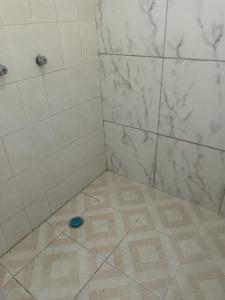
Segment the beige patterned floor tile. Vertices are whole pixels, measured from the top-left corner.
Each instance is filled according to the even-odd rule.
[[[168,233],[168,237],[178,260],[180,265],[192,263],[197,262],[206,261],[213,258],[213,256],[210,250],[204,240],[199,233],[196,227],[196,229],[183,228],[178,230],[172,231]]]
[[[65,207],[59,211],[49,220],[54,227],[58,230],[67,234],[73,239],[94,252],[99,255],[103,258],[107,257],[137,220],[138,216],[132,214],[128,215],[127,212],[120,212],[116,210],[111,207],[105,207],[101,201],[96,201],[89,196],[85,196],[85,198],[89,198],[92,202],[88,209],[82,214],[85,221],[83,226],[77,229],[71,228],[67,225],[71,217],[77,214],[76,207],[74,210],[74,203],[75,199]]]
[[[59,210],[51,217],[48,220],[49,223],[56,225],[56,228],[61,232],[63,232],[67,226],[67,225],[71,218],[75,217],[73,216],[78,216],[83,215],[88,208],[89,207],[91,208],[96,207],[101,204],[101,202],[94,199],[89,196],[82,193],[81,193],[75,197]]]
[[[138,232],[134,229],[132,229],[118,247],[113,252],[108,261],[110,263],[115,266],[118,270],[126,274],[139,283],[144,284],[145,287],[155,292],[162,297],[164,296],[171,285],[179,265],[179,261],[168,236],[152,230],[141,232],[143,233]]]
[[[199,233],[201,237],[205,242],[207,246],[210,250],[214,258],[224,258],[225,260],[225,219],[217,221],[212,222],[208,222],[200,226]]]
[[[155,295],[146,289],[142,286],[136,283],[107,264],[104,264],[98,271],[85,288],[75,299],[78,300],[139,300],[160,300],[161,298]]]
[[[177,275],[174,283],[172,287],[169,291],[165,299],[166,300],[225,300],[225,265],[224,260],[218,261],[211,260],[209,261],[189,264],[182,266]]]
[[[0,258],[0,262],[14,275],[19,271],[31,260],[41,251],[52,241],[56,238],[59,234],[52,225],[51,225],[46,222],[40,226],[32,232],[24,239],[20,242],[13,248],[3,256]]]
[[[90,185],[84,190],[85,193],[100,200],[105,203],[105,207],[109,206],[119,210],[126,210],[130,208],[140,207],[138,206],[145,204],[145,200],[151,203],[151,199],[155,197],[155,190],[142,184],[132,181],[127,178],[122,177],[114,174],[110,172],[106,172],[94,182]]]
[[[0,265],[0,288],[8,282],[12,277],[12,276],[4,267]]]
[[[34,300],[34,298],[21,286],[13,279],[12,279],[1,289],[0,287],[0,299],[3,300]]]
[[[36,258],[29,264],[16,276],[17,280],[39,300],[69,300],[74,298],[83,286],[91,277],[102,263],[102,261],[89,251],[76,243],[71,239],[62,234],[54,241]]]

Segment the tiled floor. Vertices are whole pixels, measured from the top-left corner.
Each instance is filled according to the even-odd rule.
[[[204,209],[114,174],[107,172],[86,189],[5,255],[0,260],[0,299],[20,300],[24,299],[49,300],[109,300],[161,300],[225,300],[225,219]],[[70,229],[67,224],[69,219],[75,215],[82,215],[85,219],[85,224],[79,229]]]

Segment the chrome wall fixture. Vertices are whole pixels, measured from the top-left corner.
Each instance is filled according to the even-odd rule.
[[[8,68],[4,65],[0,64],[0,76],[6,75],[8,72]]]
[[[40,66],[46,65],[48,60],[47,57],[44,56],[39,54],[36,58],[36,63]]]

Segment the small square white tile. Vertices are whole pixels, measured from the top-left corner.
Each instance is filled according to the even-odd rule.
[[[105,153],[102,153],[102,154],[91,160],[84,165],[80,167],[80,176],[82,189],[88,187],[86,186],[92,182],[106,170],[106,158]]]
[[[37,44],[37,49],[38,53],[47,57],[48,61],[46,65],[41,67],[42,72],[49,72],[57,70],[62,68],[63,67],[63,63],[62,54],[59,36],[58,27],[56,23],[46,23],[44,24],[37,24],[33,25],[35,39]]]
[[[8,179],[12,176],[12,173],[7,156],[4,148],[3,145],[2,141],[0,139],[0,183]]]
[[[74,131],[75,138],[78,138],[93,131],[93,130],[98,128],[102,126],[102,109],[100,97],[92,100],[78,106],[71,110],[71,114]]]
[[[99,69],[99,65],[96,61],[95,63],[87,64],[80,66],[72,68],[69,68],[66,73],[67,83],[67,87],[69,100],[72,107],[91,99],[100,96],[100,86]]]
[[[98,52],[97,48],[98,48],[97,42],[96,23],[94,20],[90,20],[92,21],[88,21],[80,22],[80,36],[81,40],[82,56],[83,62],[87,62],[96,61],[98,58]]]
[[[41,176],[40,171],[38,167],[34,167],[24,171],[16,176],[16,180],[19,188],[24,205],[27,205],[33,201],[39,198],[44,193],[44,189]]]
[[[2,24],[6,25],[15,24],[23,24],[30,23],[31,19],[30,18],[28,0],[10,0],[4,1],[6,0],[0,0],[0,14],[2,22]]]
[[[35,23],[44,22],[48,22],[55,21],[56,19],[56,12],[54,2],[54,0],[28,0],[30,1],[30,5],[32,20]]]
[[[35,154],[31,138],[28,129],[23,129],[19,131],[17,131],[7,136],[3,139],[4,144],[11,164],[15,173],[18,173],[34,165],[35,161],[36,161]]]
[[[74,134],[74,130],[72,121],[70,111],[66,111],[56,115],[53,117],[54,131],[56,138],[57,144],[59,147],[63,147],[69,144],[75,139]]]
[[[96,0],[78,0],[78,4],[79,18],[82,19],[94,19],[96,16],[96,4],[97,6]]]
[[[44,87],[43,81],[41,77],[36,77],[38,78],[33,78],[18,82],[21,97],[27,119],[30,121],[28,122],[34,122],[39,121],[44,119],[49,115],[47,99]]]
[[[20,211],[23,207],[18,188],[14,179],[12,178],[0,184],[0,197],[1,201],[0,218],[0,223],[6,222],[8,219]]]
[[[46,157],[48,155],[56,151],[56,146],[54,132],[52,126],[52,124],[51,119],[47,119],[39,122],[31,126],[30,130],[32,139],[36,153],[38,159],[42,159]]]
[[[18,89],[16,84],[9,84],[11,85],[0,86],[0,135],[4,135],[3,136],[21,128],[23,128],[26,124],[26,119],[21,101],[19,97]]]
[[[66,67],[72,66],[80,64],[82,60],[81,51],[81,47],[79,35],[79,24],[76,22],[67,22],[65,23],[60,23],[59,25],[62,48],[63,53],[64,63]]]
[[[11,247],[24,237],[31,231],[31,227],[29,223],[28,218],[24,210],[23,210],[20,212],[12,218],[2,225],[2,229],[9,245]]]
[[[63,71],[59,71],[47,74],[44,76],[44,80],[47,94],[50,112],[51,114],[55,114],[64,111],[68,108],[68,100],[66,84],[66,71],[62,70]]]
[[[11,58],[9,52],[8,42],[5,30],[5,26],[0,26],[0,36],[1,44],[0,51],[1,63],[5,65],[5,66],[11,71],[6,74],[8,75],[0,76],[0,85],[5,84],[12,82],[16,80],[15,67],[13,66]],[[1,25],[1,21],[0,19],[0,23]]]
[[[31,225],[32,229],[36,228],[38,226],[46,220],[50,215],[50,211],[48,202],[46,198],[46,196],[44,196],[37,200],[36,200],[26,207],[26,209]]]
[[[44,160],[40,161],[40,166],[42,177],[43,183],[46,190],[49,190],[64,180],[64,174],[65,176],[64,170],[64,166],[63,166],[61,158],[60,158],[59,154],[55,153],[46,157]]]
[[[16,78],[19,80],[32,77],[33,76],[37,76],[41,74],[41,70],[37,65],[35,59],[37,55],[36,37],[35,37],[32,25],[17,25],[13,26],[6,26],[6,35],[8,40],[9,50],[12,61],[15,71]]]
[[[57,12],[57,16],[59,21],[72,21],[77,20],[78,16],[77,1],[75,0],[55,0]]]

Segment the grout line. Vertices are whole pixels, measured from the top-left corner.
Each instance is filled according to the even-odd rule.
[[[133,129],[141,131],[143,131],[160,136],[167,138],[168,138],[184,142],[192,144],[198,146],[204,147],[209,149],[216,150],[221,152],[225,152],[225,149],[222,149],[215,147],[204,144],[196,143],[198,142],[193,142],[189,140],[187,140],[177,137],[170,136],[159,132],[149,130],[137,128],[132,126],[123,124],[118,122],[108,121],[110,120],[104,120],[104,122],[113,124],[118,126],[122,126]]]
[[[184,60],[200,62],[216,62],[225,63],[225,60],[219,59],[218,60],[214,59],[209,59],[185,57],[180,57],[164,56],[146,55],[131,54],[113,53],[105,53],[99,52],[99,55],[114,56],[134,57],[145,58],[166,59],[164,60],[176,60],[180,61]]]
[[[17,278],[13,278],[19,286],[23,288],[32,298],[33,300],[37,300],[36,296],[35,298],[34,296],[30,291],[17,280]]]
[[[167,26],[168,8],[168,0],[167,0],[166,5],[166,15],[165,22],[164,35],[163,52],[163,56],[161,74],[160,92],[159,99],[158,111],[157,130],[156,144],[155,151],[154,169],[153,174],[153,183],[155,187],[156,185],[156,180],[157,164],[158,148],[159,138],[158,131],[159,133],[160,119],[160,115],[162,98],[163,84],[164,69],[165,57],[166,42]]]

